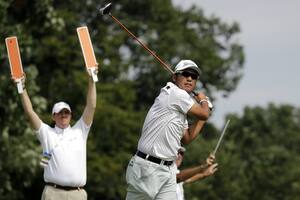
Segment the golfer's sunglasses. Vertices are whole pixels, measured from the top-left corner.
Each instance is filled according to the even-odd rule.
[[[198,79],[198,75],[197,74],[186,71],[181,71],[183,72],[178,72],[175,74],[179,74],[187,78],[188,77],[190,77],[194,80]]]

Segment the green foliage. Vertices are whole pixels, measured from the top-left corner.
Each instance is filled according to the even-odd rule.
[[[99,77],[96,116],[88,139],[88,176],[87,189],[90,199],[124,199],[126,188],[124,176],[128,160],[135,151],[145,114],[162,86],[170,79],[170,75],[142,48],[131,38],[108,16],[101,16],[95,8],[100,8],[97,1],[23,0],[0,0],[0,33],[2,44],[0,48],[0,128],[0,158],[5,162],[0,162],[0,199],[39,199],[43,186],[42,170],[38,165],[41,148],[24,115],[15,86],[10,79],[9,67],[4,41],[6,37],[16,35],[18,39],[23,64],[27,77],[27,89],[32,101],[34,109],[45,122],[51,123],[50,111],[55,101],[64,100],[71,104],[74,120],[78,119],[82,113],[85,102],[87,83],[87,77],[84,67],[84,62],[76,32],[76,28],[84,25],[88,26],[99,66]],[[242,46],[233,40],[239,32],[239,27],[236,23],[228,24],[215,17],[207,18],[201,9],[195,7],[185,11],[175,8],[170,1],[148,0],[142,1],[123,0],[115,2],[112,13],[164,60],[174,66],[180,59],[191,59],[198,63],[204,73],[201,77],[202,85],[211,97],[215,91],[231,92],[235,89],[240,78],[244,59]],[[203,143],[198,148],[195,142],[189,149],[192,159],[186,163],[193,163],[193,158],[204,158],[213,145],[209,141],[214,141],[217,129],[212,125],[208,125],[205,131]],[[297,191],[299,184],[295,181],[292,185],[293,191]],[[200,157],[193,148],[202,153]],[[216,197],[219,193],[210,192]],[[215,183],[211,181],[210,188]],[[295,144],[292,148],[299,148]]]
[[[0,73],[0,78],[1,82],[0,87],[1,92],[0,97],[1,104],[0,109],[1,118],[0,123],[1,130],[0,141],[0,153],[1,157],[0,172],[1,185],[0,190],[0,199],[25,199],[33,194],[25,192],[31,189],[31,188],[34,183],[34,177],[41,174],[41,169],[39,166],[39,162],[41,151],[41,149],[38,144],[36,137],[30,128],[22,109],[20,109],[19,98],[16,92],[16,88],[9,76]],[[39,89],[34,80],[37,78],[37,69],[31,65],[30,70],[26,71],[28,80],[27,85],[30,94],[36,94]],[[44,98],[35,95],[32,99],[32,103],[38,112],[44,111],[46,107],[46,102]]]
[[[299,165],[299,145],[300,139],[299,135],[300,127],[299,123],[300,117],[299,115],[300,109],[287,105],[276,106],[271,103],[267,108],[255,107],[254,108],[246,107],[242,116],[232,115],[227,116],[231,121],[220,149],[216,156],[219,164],[219,170],[215,176],[206,179],[202,181],[185,186],[188,199],[265,199],[269,200],[282,199],[297,199],[299,195],[299,186],[300,182],[298,178],[300,174]],[[213,148],[207,144],[212,142],[206,140],[198,142],[190,149],[187,150],[187,156],[185,166],[193,165],[197,154],[201,151],[201,158],[204,158]],[[212,144],[216,144],[215,140]]]
[[[89,199],[123,199],[126,193],[125,172],[128,160],[135,151],[137,142],[146,112],[161,88],[171,77],[164,69],[107,16],[100,16],[97,12],[98,5],[92,1],[58,1],[54,0],[40,1],[32,1],[0,0],[0,33],[2,44],[0,48],[0,125],[1,129],[0,140],[0,199],[39,199],[43,188],[42,170],[39,166],[40,146],[24,115],[16,89],[11,80],[4,42],[5,37],[16,35],[19,40],[21,55],[27,78],[27,86],[34,108],[44,121],[51,122],[49,113],[54,102],[64,100],[71,104],[74,114],[74,121],[80,117],[85,103],[87,80],[82,56],[76,33],[77,26],[87,25],[89,29],[100,68],[96,116],[88,139],[88,179],[86,188],[89,194]],[[270,200],[281,199],[292,200],[300,196],[299,168],[300,160],[298,155],[300,151],[299,142],[300,109],[287,105],[277,106],[270,104],[267,108],[255,107],[246,107],[242,116],[233,114],[226,116],[232,119],[224,140],[217,154],[219,170],[215,176],[185,186],[187,199],[259,199]],[[113,15],[120,19],[124,24],[162,58],[173,66],[181,59],[191,59],[198,63],[204,73],[201,77],[202,85],[209,96],[213,96],[215,91],[229,93],[235,89],[239,81],[244,60],[243,47],[234,39],[240,30],[238,23],[228,24],[215,17],[206,17],[201,9],[194,7],[186,11],[174,7],[170,1],[147,0],[143,1],[122,0],[114,3]],[[188,147],[183,167],[188,167],[203,161],[216,145],[219,131],[211,124],[207,124],[201,136]]]

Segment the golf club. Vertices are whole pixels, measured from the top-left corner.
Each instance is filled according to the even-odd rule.
[[[230,119],[228,119],[223,129],[220,137],[215,148],[213,152],[213,155],[215,155],[219,147],[224,135],[230,121]]]
[[[143,43],[131,32],[127,29],[125,25],[124,25],[115,17],[111,14],[112,4],[113,3],[108,3],[107,5],[100,9],[100,13],[103,15],[108,15],[123,29],[133,38],[146,50],[155,58],[159,61],[159,63],[163,65],[163,67],[167,70],[172,74],[174,74],[174,72],[168,64],[167,64],[158,56],[150,49]]]
[[[121,23],[116,17],[111,14],[112,4],[113,3],[108,3],[107,5],[102,8],[99,9],[100,13],[103,15],[108,15],[124,30],[134,39],[146,50],[158,61],[161,65],[173,75],[174,73],[174,72],[168,64],[167,64],[158,56],[148,47],[143,43],[131,32],[126,28],[126,26]],[[194,91],[192,91],[192,92],[194,96],[199,96],[197,95],[199,94]],[[211,110],[212,110],[213,107],[208,108]],[[195,98],[198,103],[200,102]],[[212,105],[211,102],[210,104]]]

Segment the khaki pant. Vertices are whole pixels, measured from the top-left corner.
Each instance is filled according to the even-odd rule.
[[[50,186],[46,185],[43,191],[41,200],[87,200],[87,194],[85,190],[84,189],[76,190],[68,190],[70,191],[60,189]]]
[[[130,161],[127,168],[126,177],[127,184],[128,184],[126,200],[176,200],[176,168],[175,164],[170,166],[160,165],[143,159],[135,155]]]

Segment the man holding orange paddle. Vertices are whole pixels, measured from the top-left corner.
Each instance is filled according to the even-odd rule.
[[[12,77],[17,84],[21,84],[18,88],[25,113],[29,119],[30,125],[35,131],[43,149],[43,157],[40,164],[44,167],[44,177],[45,185],[42,197],[43,200],[52,199],[62,200],[66,199],[83,200],[87,200],[87,194],[83,187],[86,185],[86,147],[88,135],[93,119],[96,106],[96,86],[98,65],[95,61],[87,63],[94,63],[93,66],[86,66],[89,76],[88,90],[86,98],[86,104],[82,115],[78,121],[72,126],[70,124],[72,113],[71,107],[67,103],[62,101],[55,104],[52,109],[52,118],[55,123],[53,128],[41,120],[39,116],[34,110],[25,86],[25,75],[22,69],[21,60],[16,37],[11,37],[6,39],[6,43],[10,62]],[[83,43],[90,41],[88,32],[82,37],[86,37]],[[78,35],[81,42],[81,35]],[[85,31],[88,31],[85,26]],[[81,49],[84,51],[87,49]]]

